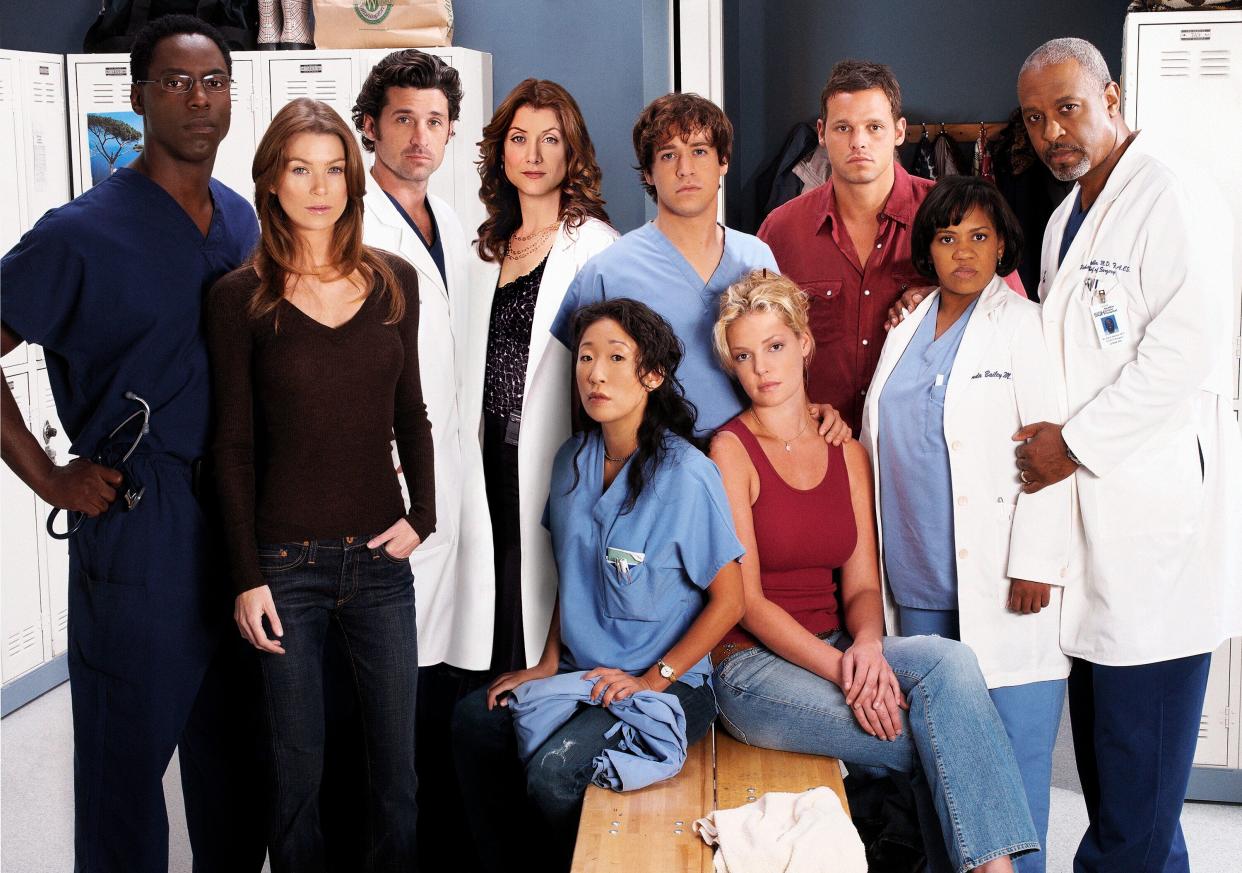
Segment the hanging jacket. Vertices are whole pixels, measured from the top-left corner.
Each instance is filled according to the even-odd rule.
[[[935,178],[940,179],[950,175],[964,175],[962,160],[957,144],[942,126],[940,132],[936,137],[932,145],[934,158]]]
[[[928,133],[928,126],[923,124],[922,133],[914,151],[908,171],[911,175],[935,181],[937,177],[932,141]]]
[[[814,153],[818,143],[818,136],[814,122],[799,122],[790,131],[775,158],[761,172],[756,181],[756,208],[758,213],[756,223],[761,224],[768,214],[779,206],[809,189],[794,171],[798,164]]]

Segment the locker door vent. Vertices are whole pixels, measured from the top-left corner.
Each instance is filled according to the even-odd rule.
[[[91,95],[92,103],[97,106],[102,106],[114,104],[123,104],[128,106],[128,83],[97,82],[92,84]]]
[[[1199,75],[1203,77],[1218,78],[1228,78],[1232,72],[1231,67],[1232,57],[1229,49],[1214,49],[1212,50],[1203,50],[1200,56]]]
[[[56,630],[62,632],[67,631],[67,615],[68,613],[67,608],[59,611],[56,622]]]
[[[10,634],[6,642],[7,653],[9,657],[15,657],[34,646],[38,641],[38,629],[36,625],[30,625],[25,628]]]
[[[50,81],[35,81],[32,86],[32,98],[35,103],[39,103],[51,105],[57,105],[58,90],[55,83]]]
[[[285,85],[285,102],[289,102],[297,98],[310,96],[308,81],[302,80],[289,80]]]
[[[1160,63],[1160,76],[1178,78],[1191,76],[1191,58],[1189,50],[1166,50],[1161,50]]]
[[[11,103],[12,97],[9,88],[9,82],[5,79],[0,79],[0,106],[7,106]]]
[[[337,83],[332,80],[315,80],[313,84],[313,94],[315,98],[322,101],[331,103],[337,99]]]

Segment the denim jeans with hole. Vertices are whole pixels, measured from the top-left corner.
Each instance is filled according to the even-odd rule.
[[[969,870],[996,857],[1022,854],[1039,848],[1017,763],[972,651],[962,644],[935,637],[884,638],[884,653],[911,707],[903,717],[902,733],[892,742],[870,736],[858,725],[838,685],[791,663],[761,647],[736,652],[715,667],[714,682],[723,726],[739,740],[756,746],[836,757],[854,763],[912,775],[916,795],[923,803],[920,818],[939,822],[941,834],[924,832],[931,869]],[[824,642],[844,651],[852,642],[846,633],[836,632]]]
[[[573,717],[548,738],[523,769],[518,755],[511,715],[507,707],[486,708],[487,688],[482,688],[458,702],[453,720],[453,752],[477,856],[483,871],[508,871],[520,857],[528,868],[545,873],[569,871],[584,795],[595,769],[593,761],[606,748],[615,748],[623,741],[621,732],[604,739],[617,720],[606,708],[584,704]],[[678,680],[666,690],[678,698],[685,712],[687,741],[691,746],[706,734],[717,712],[711,688],[707,683],[695,689]]]
[[[260,655],[272,760],[274,797],[269,833],[269,851],[273,873],[317,873],[326,869],[319,804],[325,734],[323,663],[330,623],[336,624],[360,705],[368,796],[355,800],[369,811],[368,866],[376,871],[406,871],[415,865],[416,778],[414,765],[417,668],[415,605],[412,574],[408,560],[394,560],[382,549],[368,549],[366,536],[259,546],[260,569],[272,593],[283,631],[284,654]]]

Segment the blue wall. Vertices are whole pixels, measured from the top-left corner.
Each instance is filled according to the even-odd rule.
[[[1016,105],[1016,74],[1025,57],[1042,42],[1059,36],[1079,36],[1099,46],[1115,78],[1119,76],[1126,0],[938,0],[929,3],[906,0],[867,0],[860,2],[813,0],[725,0],[724,35],[725,47],[726,109],[738,130],[733,166],[727,178],[727,210],[730,223],[743,229],[754,230],[755,177],[776,154],[793,124],[817,117],[819,94],[834,62],[853,57],[889,63],[902,85],[905,116],[911,123],[1003,121]]]
[[[620,230],[631,230],[643,221],[648,205],[633,169],[632,124],[644,104],[671,88],[669,50],[669,0],[459,0],[455,8],[455,44],[493,54],[493,98],[498,104],[513,86],[529,75],[554,80],[568,88],[582,107],[603,173],[603,191],[612,220]],[[82,37],[99,12],[99,0],[48,0],[44,2],[5,0],[0,5],[0,48],[63,53],[81,52]]]

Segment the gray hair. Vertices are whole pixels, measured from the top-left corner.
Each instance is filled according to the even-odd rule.
[[[1050,65],[1071,61],[1075,61],[1085,73],[1103,89],[1112,81],[1107,65],[1100,51],[1091,43],[1083,39],[1072,37],[1064,37],[1048,41],[1033,51],[1024,62],[1019,72],[1019,78],[1029,71],[1034,71]]]

